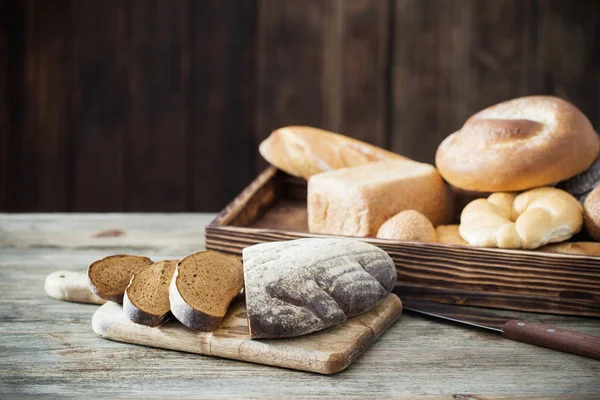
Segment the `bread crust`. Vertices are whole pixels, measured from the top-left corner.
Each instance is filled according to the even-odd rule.
[[[133,284],[136,279],[141,279],[140,271],[133,275],[128,286],[123,295],[123,311],[128,319],[135,323],[152,327],[156,327],[161,325],[169,319],[172,315],[169,308],[167,312],[160,314],[154,314],[143,310],[136,305],[134,301],[130,298],[128,293]],[[151,268],[160,268],[160,270],[173,268],[173,264],[177,263],[179,260],[162,260],[148,267]],[[167,286],[167,293],[168,295],[169,286]],[[169,280],[169,285],[172,278],[172,275]]]
[[[326,171],[365,164],[370,162],[391,159],[408,159],[404,157],[364,142],[331,132],[320,129],[304,126],[290,126],[274,130],[270,136],[259,145],[259,153],[272,165],[292,175],[306,179],[315,174]]]
[[[299,336],[330,327],[372,309],[388,295],[396,282],[397,272],[393,262],[389,255],[376,246],[356,240],[335,238],[327,239],[308,238],[289,241],[264,243],[248,247],[243,250],[246,304],[251,338],[278,338]]]
[[[431,222],[424,215],[417,211],[413,210],[406,210],[397,214],[382,224],[377,233],[376,237],[386,239],[409,241],[428,242],[432,243],[437,242],[437,238],[436,231]]]
[[[239,293],[243,287],[243,268],[238,258],[232,255],[228,255],[210,250],[194,253],[180,260],[177,266],[169,287],[169,296],[171,312],[175,318],[187,327],[194,330],[207,332],[214,331],[219,325],[226,314],[222,316],[217,316],[208,314],[196,309],[186,302],[182,296],[177,285],[177,281],[180,271],[181,265],[190,257],[194,257],[201,253],[206,254],[214,254],[219,257],[230,257],[236,260],[240,265],[239,273],[240,271],[241,285],[237,291],[231,295],[229,299],[222,299],[227,302],[227,307]]]
[[[135,323],[152,327],[157,327],[161,325],[168,320],[171,316],[171,312],[169,311],[166,313],[159,315],[152,314],[145,312],[134,305],[131,301],[126,291],[123,296],[123,310],[127,318],[131,321]]]
[[[531,96],[510,100],[490,107],[470,117],[461,129],[447,137],[440,145],[436,154],[436,166],[444,178],[452,185],[465,190],[480,192],[497,192],[520,191],[542,186],[551,185],[585,171],[596,159],[600,151],[600,140],[586,116],[573,105],[561,99],[550,96]]]
[[[584,203],[584,220],[585,228],[588,234],[596,241],[600,241],[600,186],[597,186],[590,192],[586,199]]]
[[[529,190],[516,196],[512,193],[494,193],[486,199],[476,199],[463,209],[459,229],[460,236],[471,245],[482,247],[487,247],[535,249],[548,243],[561,242],[567,240],[580,230],[583,224],[582,208],[579,201],[566,192],[555,188],[546,187]]]
[[[389,160],[366,164],[361,166],[322,173],[314,176],[309,180],[307,200],[309,232],[316,233],[363,237],[367,236],[375,237],[381,225],[399,212],[412,209],[421,213],[430,220],[434,226],[451,222],[454,217],[454,198],[452,192],[436,170],[434,166],[409,160]]]
[[[94,279],[92,275],[96,266],[101,263],[112,259],[116,259],[126,257],[130,257],[139,259],[149,265],[153,263],[151,259],[147,257],[132,255],[120,254],[112,255],[96,261],[91,264],[88,268],[87,274],[88,278],[88,287],[93,293],[99,297],[108,301],[112,301],[117,303],[122,304],[124,292],[126,288],[123,291],[123,293],[111,294],[105,293],[94,284]]]

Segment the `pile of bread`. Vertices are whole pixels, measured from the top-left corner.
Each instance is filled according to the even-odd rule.
[[[435,156],[436,166],[421,163],[371,145],[337,134],[309,127],[287,127],[274,131],[260,146],[261,155],[275,167],[308,181],[308,225],[310,233],[417,241],[514,249],[538,249],[545,251],[600,255],[600,244],[591,241],[581,243],[567,242],[584,227],[593,241],[600,241],[600,189],[596,187],[600,179],[600,138],[585,115],[573,105],[559,98],[547,96],[533,96],[514,99],[487,108],[468,119],[460,130],[450,135],[440,145]],[[459,224],[452,224],[459,217]]]
[[[311,238],[280,242],[263,243],[243,249],[243,261],[235,256],[213,251],[196,252],[180,260],[164,260],[155,263],[147,257],[132,255],[113,255],[94,262],[88,268],[88,285],[92,292],[102,299],[123,304],[124,313],[132,322],[156,328],[172,317],[190,329],[208,332],[216,330],[225,316],[230,304],[244,289],[250,338],[278,338],[298,336],[328,328],[372,309],[390,293],[396,281],[396,269],[389,255],[376,246],[356,240],[335,238]]]

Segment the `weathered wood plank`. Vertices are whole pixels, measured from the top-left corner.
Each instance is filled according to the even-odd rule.
[[[388,147],[388,115],[390,84],[389,77],[391,20],[392,10],[390,1],[357,0],[346,1],[342,0],[342,36],[336,38],[341,48],[339,74],[341,80],[339,102],[342,115],[338,132],[383,147]],[[329,85],[330,79],[324,82],[325,88]]]
[[[185,214],[179,213],[158,215],[142,214],[42,214],[34,215],[0,214],[0,248],[12,247],[23,248],[41,247],[46,248],[94,248],[101,249],[136,248],[142,250],[155,248],[174,249],[180,248],[192,250],[204,247],[204,228],[213,218],[214,214]]]
[[[117,0],[109,0],[101,2],[75,2],[73,15],[75,79],[74,106],[79,113],[74,122],[73,157],[71,176],[73,183],[72,203],[75,211],[125,211],[128,207],[124,199],[129,190],[125,169],[130,147],[131,107],[130,83],[131,78],[130,25],[131,10],[129,2]]]
[[[307,125],[332,130],[324,118],[326,84],[324,75],[325,51],[325,2],[317,0],[293,1],[261,0],[258,3],[258,78],[257,82],[258,98],[256,142],[260,142],[276,129],[287,125]],[[262,170],[266,164],[259,156],[256,166],[256,171]],[[335,119],[335,117],[329,112],[330,118]]]
[[[0,341],[0,392],[4,395],[41,395],[52,396],[76,393],[85,396],[101,393],[107,396],[138,396],[148,392],[158,396],[192,396],[199,393],[206,397],[279,398],[319,398],[336,397],[359,398],[390,397],[402,399],[425,397],[431,399],[482,398],[595,398],[599,393],[600,364],[596,361],[505,340],[493,334],[406,314],[350,368],[335,376],[327,377],[215,358],[129,345],[103,340],[92,333],[90,319],[97,306],[61,302],[46,297],[43,287],[44,277],[50,272],[63,269],[84,272],[88,264],[97,259],[116,252],[138,252],[154,259],[182,257],[188,249],[180,248],[167,249],[149,241],[144,248],[111,247],[101,248],[3,248],[0,252]],[[0,216],[3,237],[18,237],[40,229],[40,236],[52,234],[51,223],[60,232],[60,216],[74,232],[96,231],[117,226],[128,231],[147,222],[149,231],[162,229],[169,230],[196,216],[158,215],[121,215],[120,224],[116,215],[4,215]],[[504,312],[502,314],[600,336],[600,320],[548,315]],[[197,224],[196,233],[202,235],[202,224]],[[77,229],[77,219],[85,226]]]
[[[187,184],[190,195],[188,209],[199,211],[218,211],[242,190],[255,176],[254,163],[258,153],[254,134],[255,128],[256,92],[256,0],[238,0],[234,5],[220,1],[191,1],[191,44],[192,48],[191,77],[192,82],[190,124],[187,152],[189,174]]]
[[[131,4],[131,44],[133,73],[131,74],[132,116],[131,142],[127,156],[129,193],[131,208],[140,211],[180,211],[186,209],[187,135],[189,116],[189,45],[190,25],[188,1],[179,1],[176,8],[168,2],[160,1],[133,0]],[[206,152],[212,151],[208,146]]]
[[[598,67],[600,59],[600,3],[595,1],[583,1],[571,3],[558,0],[539,0],[538,11],[536,53],[535,51],[532,79],[534,90],[539,93],[553,94],[572,102],[577,106],[589,117],[596,129],[600,130],[600,73]]]

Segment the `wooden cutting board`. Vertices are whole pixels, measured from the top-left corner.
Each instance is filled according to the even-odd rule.
[[[402,309],[402,303],[396,295],[390,293],[377,307],[362,315],[352,318],[337,326],[315,333],[295,338],[263,340],[251,340],[249,335],[245,304],[242,296],[234,301],[218,330],[211,333],[197,332],[188,329],[176,321],[171,321],[158,328],[152,328],[136,324],[128,320],[123,313],[121,305],[111,302],[102,305],[93,315],[92,325],[95,332],[106,339],[173,350],[227,358],[281,367],[326,374],[336,373],[348,367],[386,331],[400,316]]]

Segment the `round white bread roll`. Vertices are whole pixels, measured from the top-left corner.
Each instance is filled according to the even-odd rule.
[[[600,186],[598,186],[592,190],[587,197],[584,203],[584,214],[585,228],[588,234],[596,241],[600,241]]]
[[[569,178],[586,170],[598,156],[600,149],[600,140],[586,116],[573,105],[559,98],[548,96],[532,96],[514,99],[490,107],[470,117],[461,129],[447,137],[440,145],[436,154],[436,165],[441,175],[452,185],[460,189],[479,192],[501,192],[520,191],[542,186],[550,185]]]
[[[493,247],[519,249],[535,249],[549,243],[561,242],[570,238],[582,228],[583,222],[582,207],[578,200],[566,192],[555,188],[544,187],[527,191],[517,196],[510,193],[494,193],[486,199],[477,199],[467,205],[462,211],[459,229],[460,236],[470,244],[481,247]]]
[[[437,238],[436,231],[429,219],[419,212],[415,210],[405,210],[392,217],[382,224],[379,229],[376,236],[378,238],[399,240],[406,241],[429,242],[437,242]]]

